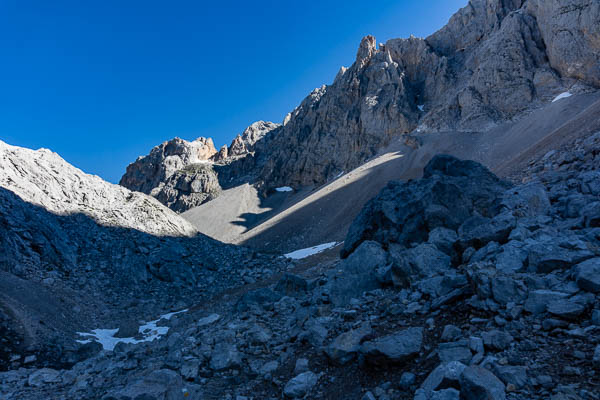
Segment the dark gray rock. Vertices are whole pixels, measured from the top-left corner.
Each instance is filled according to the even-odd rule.
[[[547,306],[547,310],[549,313],[561,318],[568,319],[575,319],[585,312],[586,308],[583,304],[572,301],[568,299],[558,299],[550,302]]]
[[[285,385],[284,390],[284,395],[289,398],[301,398],[305,397],[318,382],[319,376],[312,372],[308,371],[300,374],[293,378]]]
[[[377,242],[367,241],[361,244],[351,256],[341,262],[340,274],[335,270],[329,277],[329,281],[327,285],[328,294],[332,303],[336,305],[344,305],[352,298],[358,298],[364,292],[376,289],[380,287],[380,283],[377,278],[377,270],[387,265],[387,254]]]
[[[455,362],[443,363],[441,364],[432,371],[427,377],[421,386],[426,399],[431,396],[432,392],[448,388],[455,388],[460,387],[460,380],[464,370],[465,370],[466,366],[460,362],[454,361]]]
[[[491,217],[495,215],[497,197],[508,188],[508,184],[501,181],[483,166],[472,161],[463,161],[450,156],[442,155],[434,158],[425,166],[423,179],[406,182],[390,182],[386,188],[366,205],[350,227],[342,253],[345,258],[364,240],[374,240],[383,244],[396,243],[406,246],[427,241],[430,232],[436,228],[443,227],[456,230],[464,221],[475,213]]]
[[[440,361],[445,362],[458,361],[465,364],[469,364],[472,358],[472,354],[468,345],[468,341],[464,340],[463,341],[446,343],[440,343],[438,346],[437,351]]]
[[[166,206],[177,212],[183,212],[214,199],[220,195],[222,191],[217,174],[210,164],[190,164],[172,174],[157,188],[150,193]]]
[[[360,345],[363,339],[372,333],[370,326],[364,325],[357,329],[354,329],[344,333],[335,338],[333,342],[324,349],[326,354],[332,362],[338,365],[344,365],[351,361],[356,355],[360,349]]]
[[[434,229],[429,233],[428,242],[434,245],[441,251],[450,256],[454,253],[454,245],[458,239],[457,233],[453,230],[448,229],[443,227],[439,227]]]
[[[600,258],[592,258],[594,259],[587,260],[579,264],[574,267],[574,276],[577,283],[580,288],[589,292],[596,293],[600,293]]]
[[[458,243],[463,250],[469,247],[480,248],[490,242],[506,243],[509,235],[516,226],[516,218],[508,213],[503,213],[491,219],[479,216],[474,216],[469,218],[459,227],[458,232],[459,239]]]
[[[538,289],[540,290],[535,290],[529,293],[529,295],[524,305],[524,309],[529,312],[535,314],[540,314],[545,312],[550,302],[559,299],[563,299],[568,297],[568,294],[560,292],[542,289]]]
[[[466,400],[502,400],[506,399],[505,386],[496,376],[486,369],[478,366],[470,366],[465,368],[460,378],[461,393]]]
[[[406,361],[419,354],[423,339],[423,328],[412,327],[384,337],[365,342],[361,346],[360,351],[368,362],[376,364],[399,363]]]
[[[241,354],[239,353],[235,344],[225,342],[221,342],[216,344],[211,354],[210,359],[210,368],[216,371],[223,371],[228,369],[237,368],[241,367]]]

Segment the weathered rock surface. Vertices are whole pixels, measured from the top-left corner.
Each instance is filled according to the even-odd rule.
[[[416,328],[411,328],[380,338],[365,342],[361,346],[360,351],[365,357],[366,360],[375,364],[398,363],[406,361],[415,356],[420,352],[423,339],[423,328]]]
[[[9,145],[0,141],[0,186],[13,192],[26,202],[42,207],[51,212],[60,215],[71,215],[82,214],[91,218],[100,225],[134,229],[151,234],[179,236],[183,235],[188,236],[194,234],[195,230],[187,221],[177,216],[154,199],[148,196],[130,191],[120,186],[111,184],[96,176],[87,174],[69,164],[58,155],[46,149],[32,150]]]
[[[217,175],[210,164],[204,163],[200,164],[190,164],[172,174],[164,183],[158,192],[154,191],[152,192],[159,201],[176,212],[182,212],[218,197],[221,192],[221,187],[219,183]]]
[[[202,137],[192,142],[189,142],[179,138],[175,138],[169,141],[163,143],[153,148],[148,155],[139,157],[136,161],[127,167],[127,171],[120,180],[120,185],[132,190],[148,194],[150,194],[178,170],[182,169],[188,165],[207,161],[217,153],[211,138],[207,139]]]
[[[498,196],[508,188],[509,184],[500,180],[480,164],[470,161],[462,161],[450,156],[436,156],[425,167],[423,179],[406,182],[392,182],[376,197],[368,202],[351,226],[345,241],[342,255],[347,257],[363,240],[375,240],[385,246],[395,243],[405,246],[427,241],[430,232],[441,227],[456,230],[469,218],[475,215],[494,217],[498,211]],[[496,236],[492,235],[481,240],[493,240]]]

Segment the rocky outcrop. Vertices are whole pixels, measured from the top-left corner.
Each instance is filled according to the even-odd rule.
[[[173,139],[153,148],[150,153],[146,156],[139,157],[136,161],[128,166],[126,172],[121,179],[119,184],[131,190],[149,194],[155,196],[160,190],[161,185],[176,172],[191,164],[205,162],[215,155],[217,151],[211,139],[201,137],[192,142],[177,138]]]
[[[230,157],[235,157],[244,156],[254,151],[255,144],[270,132],[280,127],[282,125],[271,122],[257,121],[248,127],[240,134],[235,137],[225,154],[225,158]]]
[[[551,67],[557,71],[563,77],[573,78],[584,81],[597,87],[600,86],[600,2],[587,0],[531,0],[526,3],[526,10],[536,17],[541,34],[546,47],[546,51]]]
[[[237,159],[218,171],[221,182],[237,182],[242,178],[261,187],[264,194],[280,186],[298,187],[319,185],[343,172],[357,167],[396,137],[409,132],[484,131],[551,100],[559,93],[592,90],[600,87],[600,12],[598,3],[587,0],[472,0],[452,17],[446,26],[427,38],[392,39],[377,48],[375,37],[367,36],[361,41],[354,64],[348,68],[342,67],[332,84],[317,88],[286,116],[281,127],[256,122],[233,141],[232,145],[215,156],[214,160]]]
[[[503,182],[484,167],[476,162],[459,160],[451,156],[435,156],[425,167],[422,179],[405,182],[390,182],[379,195],[368,202],[350,227],[344,245],[343,256],[350,254],[364,241],[374,240],[387,247],[395,243],[408,247],[415,244],[427,241],[430,236],[440,228],[456,230],[474,216],[493,218],[500,210],[498,197],[510,186],[507,182]]]
[[[158,200],[163,204],[177,212],[182,212],[216,198],[221,192],[221,187],[219,183],[218,178],[211,165],[207,163],[201,164],[191,164],[182,169],[177,171],[166,180],[157,193],[153,192]]]
[[[185,220],[179,217],[153,198],[144,194],[133,192],[120,186],[108,183],[97,176],[87,174],[69,164],[58,155],[46,149],[32,150],[9,145],[0,141],[0,186],[18,195],[23,201],[40,206],[53,213],[60,215],[71,215],[82,214],[88,216],[100,225],[133,229],[155,235],[188,236],[196,233],[195,229]]]

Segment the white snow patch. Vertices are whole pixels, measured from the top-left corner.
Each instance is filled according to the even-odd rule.
[[[87,333],[77,332],[78,335],[87,338],[83,340],[75,340],[79,343],[85,344],[93,341],[97,341],[102,345],[104,350],[112,351],[119,342],[135,344],[145,342],[149,342],[164,336],[168,331],[170,327],[162,326],[158,326],[157,324],[161,319],[165,319],[169,320],[174,315],[188,311],[187,309],[179,311],[168,313],[161,316],[157,319],[140,326],[138,332],[144,337],[141,339],[136,339],[132,337],[126,338],[118,338],[113,336],[118,332],[118,328],[114,329],[98,329],[92,330],[92,333]]]
[[[345,172],[343,171],[342,171],[333,179],[336,179],[342,176],[342,174],[343,176]]]
[[[291,192],[294,190],[291,187],[287,186],[282,186],[284,187],[279,187],[275,189],[278,192]]]
[[[337,245],[337,242],[331,242],[307,248],[298,250],[284,255],[285,257],[293,259],[301,259],[317,254],[333,247]]]
[[[422,112],[424,112],[424,105],[418,105],[417,108]]]
[[[378,103],[378,96],[366,96],[365,98],[365,102],[368,107],[371,108],[375,107]]]
[[[573,95],[569,92],[564,92],[555,97],[553,101],[552,101],[553,103],[559,100],[570,97]]]

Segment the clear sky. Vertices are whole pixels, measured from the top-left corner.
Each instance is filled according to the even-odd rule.
[[[228,143],[250,123],[260,119],[280,122],[313,88],[331,83],[341,65],[349,66],[353,62],[361,37],[371,33],[379,42],[411,35],[425,37],[443,26],[454,12],[466,4],[468,0],[388,0],[250,1],[60,0],[0,0],[0,141],[31,148],[48,147],[78,167],[116,183],[128,164],[157,144],[176,136],[189,140],[202,136],[212,137],[217,147]]]

